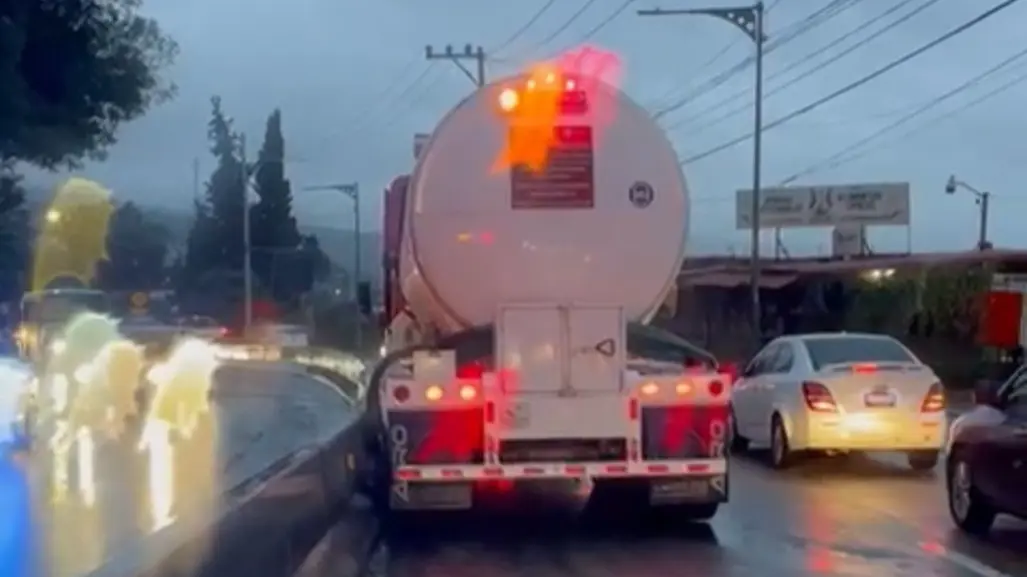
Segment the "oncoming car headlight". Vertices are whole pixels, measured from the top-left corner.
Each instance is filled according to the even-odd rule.
[[[62,374],[57,374],[50,377],[50,388],[49,395],[53,403],[54,407],[57,411],[63,411],[68,407],[69,383],[67,377]]]
[[[93,380],[95,373],[94,367],[88,364],[82,364],[73,371],[72,376],[77,383],[86,384]]]
[[[64,353],[67,349],[67,342],[63,339],[56,339],[50,343],[49,347],[49,351],[53,354],[59,355]]]

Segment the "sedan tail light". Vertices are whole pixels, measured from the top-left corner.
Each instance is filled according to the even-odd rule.
[[[933,383],[923,401],[921,407],[921,412],[926,413],[934,413],[943,411],[946,406],[944,392],[941,383]]]
[[[828,413],[833,413],[838,411],[837,405],[829,389],[821,383],[808,381],[802,383],[802,391],[805,402],[809,409],[815,412]]]

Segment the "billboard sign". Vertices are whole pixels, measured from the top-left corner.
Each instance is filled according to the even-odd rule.
[[[812,186],[773,187],[761,189],[760,198],[760,228],[793,228],[850,225],[893,225],[908,226],[910,222],[910,183],[878,183],[874,184],[863,184]],[[752,221],[751,205],[753,192],[749,189],[736,191],[736,229],[741,230],[751,229]]]
[[[854,257],[863,255],[866,244],[866,227],[859,225],[853,225],[841,225],[834,228],[832,235],[832,256],[837,257]]]

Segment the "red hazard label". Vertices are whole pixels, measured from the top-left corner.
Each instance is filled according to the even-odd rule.
[[[587,126],[556,126],[551,139],[545,165],[537,170],[521,165],[511,167],[511,206],[515,209],[548,208],[594,208],[594,157],[592,128]],[[524,131],[539,130],[535,128],[513,127],[510,132],[511,146],[515,146],[517,138],[526,138]]]

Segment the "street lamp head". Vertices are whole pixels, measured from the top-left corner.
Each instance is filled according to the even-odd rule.
[[[951,195],[956,192],[957,184],[956,175],[951,175],[948,180],[945,187],[945,193]]]

